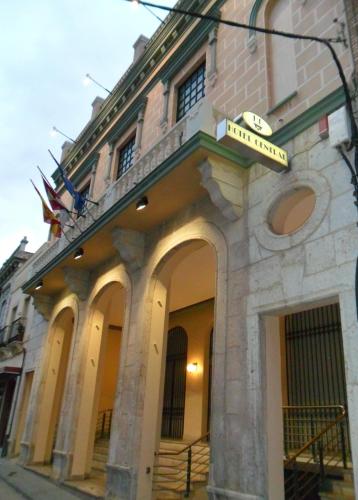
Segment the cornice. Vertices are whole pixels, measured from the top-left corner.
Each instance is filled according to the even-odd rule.
[[[101,147],[106,141],[103,137],[106,131],[137,91],[140,85],[144,83],[161,63],[175,43],[198,19],[178,14],[171,14],[164,25],[160,27],[149,41],[146,50],[136,63],[131,65],[113,89],[112,95],[108,96],[97,116],[87,125],[76,139],[76,143],[62,163],[69,175],[75,166],[88,152],[97,139],[102,136],[101,142],[97,144],[97,148]],[[190,38],[190,43],[186,42],[179,46],[174,57],[169,59],[159,74],[154,77],[142,91],[145,95],[163,76],[167,72],[171,72],[170,68],[177,67],[173,60],[178,58],[184,60],[181,55],[182,51],[188,52],[189,45],[193,48],[192,52],[196,50],[215,22],[205,21],[199,21]],[[185,9],[200,12],[205,8],[206,0],[182,0],[177,6]],[[212,14],[218,14],[218,10],[225,0],[217,0],[208,12]],[[59,177],[56,170],[53,175],[54,180]]]

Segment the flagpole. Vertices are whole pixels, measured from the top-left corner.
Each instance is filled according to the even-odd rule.
[[[81,229],[80,227],[72,215],[72,213],[68,208],[63,205],[64,209],[69,216],[76,227],[79,231],[81,235],[82,233]],[[37,167],[40,172],[42,176],[49,185],[51,188],[51,184],[47,178],[38,165],[37,166]],[[62,204],[62,201],[61,202]]]

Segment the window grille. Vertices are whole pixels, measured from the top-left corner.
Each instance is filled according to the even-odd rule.
[[[117,179],[124,175],[125,171],[126,173],[133,164],[134,155],[135,135],[120,149],[119,156],[117,175]]]
[[[204,63],[192,73],[186,81],[179,87],[178,92],[177,117],[177,120],[179,120],[201,99],[205,96],[205,63]]]

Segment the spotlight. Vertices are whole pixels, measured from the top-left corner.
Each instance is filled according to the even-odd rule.
[[[74,254],[74,260],[78,260],[82,258],[84,254],[84,251],[82,247],[81,247],[77,249]]]
[[[43,281],[42,280],[38,281],[38,282],[35,287],[35,290],[38,290],[42,288],[43,286]]]
[[[144,196],[138,200],[136,204],[136,210],[139,211],[145,209],[149,202],[148,203],[148,198],[145,196]]]
[[[197,373],[198,371],[198,363],[196,362],[192,363],[191,363],[187,365],[187,369],[188,373]]]
[[[138,8],[139,4],[139,1],[137,0],[132,0],[132,5],[134,8]]]
[[[89,74],[86,74],[86,75],[83,80],[83,85],[85,86],[89,86],[91,83],[91,79]]]

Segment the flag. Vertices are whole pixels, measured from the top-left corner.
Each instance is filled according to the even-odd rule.
[[[51,226],[50,230],[53,235],[58,238],[60,237],[62,232],[61,228],[61,224],[60,221],[50,209],[47,205],[41,194],[31,179],[31,182],[33,185],[40,198],[42,203],[43,215],[43,220]]]
[[[65,187],[74,199],[74,207],[80,214],[83,209],[85,205],[86,201],[86,199],[82,196],[80,192],[75,189],[72,183],[68,178],[63,168],[58,162],[50,150],[48,150],[51,156],[57,165],[60,172],[61,177]]]
[[[41,172],[45,190],[51,207],[54,210],[68,210],[62,202],[57,192],[55,191]]]

